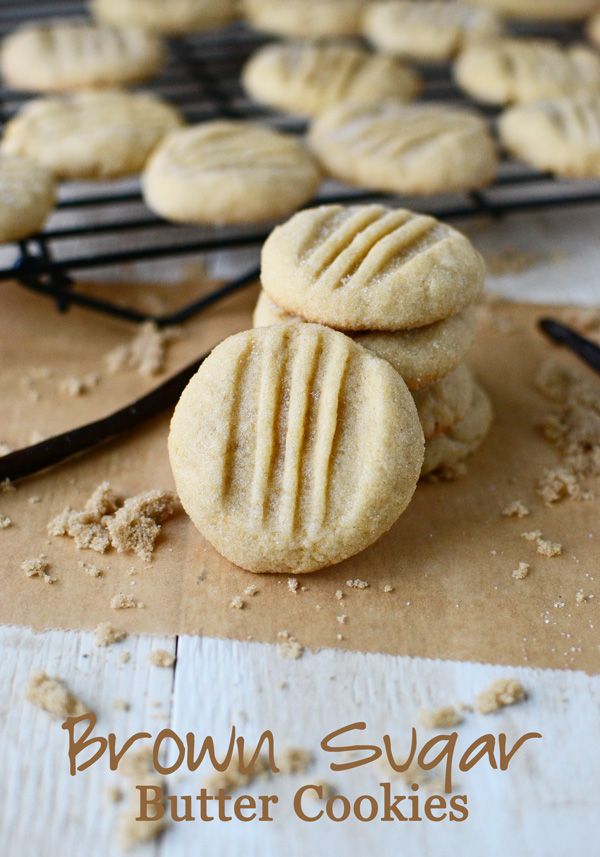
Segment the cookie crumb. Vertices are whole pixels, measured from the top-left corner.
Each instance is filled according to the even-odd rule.
[[[496,680],[487,688],[478,695],[475,702],[477,711],[483,714],[488,714],[496,711],[502,708],[516,703],[526,698],[526,694],[522,685],[517,679],[511,678],[501,678]]]
[[[91,577],[96,578],[103,577],[104,571],[94,564],[83,561],[79,561],[78,565],[87,575]]]
[[[115,786],[108,786],[105,791],[105,799],[107,803],[113,804],[118,803],[122,800],[123,796],[122,790]]]
[[[282,756],[277,758],[277,765],[282,773],[287,774],[292,774],[305,773],[313,762],[313,755],[307,750],[302,748],[292,747],[288,747],[283,750]]]
[[[120,698],[116,698],[113,702],[113,707],[115,710],[130,711],[130,705],[128,701],[124,699]]]
[[[37,557],[25,560],[21,563],[21,568],[28,577],[40,577],[46,583],[51,584],[56,582],[56,578],[49,573],[50,563],[45,555],[42,554]]]
[[[354,589],[363,590],[369,587],[369,583],[367,581],[356,578],[357,579],[350,579],[346,581],[346,586]]]
[[[386,593],[390,593],[394,591],[394,587],[392,585],[388,584],[387,584],[383,586],[383,592]]]
[[[575,601],[578,606],[582,604],[587,602],[593,598],[593,594],[586,595],[582,589],[576,591],[575,596]]]
[[[126,639],[128,635],[126,631],[118,629],[109,622],[107,621],[98,624],[95,630],[95,644],[99,647],[106,647]]]
[[[268,778],[271,772],[269,766],[267,758],[263,756],[259,756],[254,762],[251,770],[242,772],[237,761],[224,771],[217,771],[208,778],[205,783],[208,792],[212,795],[217,795],[220,790],[228,795],[241,788],[249,785],[259,778]]]
[[[529,575],[530,569],[530,565],[525,562],[519,562],[518,568],[512,571],[512,577],[518,580],[525,579]]]
[[[528,541],[536,541],[542,537],[542,530],[531,530],[533,531],[522,532],[521,537]]]
[[[150,652],[148,658],[149,661],[152,665],[163,668],[169,668],[173,666],[175,662],[175,656],[167,650],[161,649],[155,649]]]
[[[291,577],[287,581],[287,586],[289,591],[295,594],[298,592],[299,582],[297,578]]]
[[[421,710],[419,713],[419,719],[423,726],[433,729],[442,728],[450,728],[458,725],[463,722],[463,717],[455,707],[451,705],[446,705],[430,710]]]
[[[347,621],[347,615],[345,614],[341,614],[336,616],[336,619],[339,624],[345,624]]]
[[[244,594],[250,597],[256,596],[255,595],[259,592],[258,588],[256,584],[250,584],[244,588]]]
[[[238,595],[234,595],[229,604],[230,608],[235,609],[242,610],[245,606],[245,601]]]
[[[61,679],[49,677],[45,672],[41,671],[31,674],[26,694],[26,698],[29,702],[53,715],[63,718],[85,714],[89,709],[69,690]]]
[[[145,606],[131,595],[123,593],[118,593],[112,597],[110,601],[110,607],[116,610],[138,608]]]
[[[291,636],[287,630],[279,631],[277,636],[280,641],[277,645],[277,652],[280,657],[287,659],[299,659],[304,653],[304,647],[295,637]]]
[[[537,553],[545,557],[549,558],[561,555],[562,551],[562,545],[559,543],[544,539],[540,537],[537,540]]]
[[[0,529],[6,529],[13,526],[13,522],[11,518],[0,513]]]
[[[504,508],[501,513],[503,517],[516,517],[521,519],[530,515],[530,510],[521,500],[515,500]]]
[[[119,657],[119,661],[122,665],[127,664],[130,660],[131,656],[129,651],[124,651],[120,653]]]
[[[64,395],[71,397],[78,397],[87,394],[99,384],[100,379],[97,374],[91,373],[81,378],[73,376],[68,376],[61,380],[58,385],[59,392]]]
[[[33,505],[37,504],[41,502],[41,497],[37,495],[33,495],[28,498],[28,504]]]
[[[151,377],[159,374],[164,371],[166,359],[167,346],[181,337],[181,330],[172,327],[160,329],[151,321],[142,324],[136,334],[130,342],[116,347],[105,355],[104,360],[107,371],[111,374],[127,369],[135,371],[143,377]]]

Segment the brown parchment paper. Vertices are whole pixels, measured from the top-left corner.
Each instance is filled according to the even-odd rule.
[[[0,494],[0,512],[13,518],[14,526],[0,532],[0,621],[44,628],[90,629],[106,619],[132,632],[185,633],[276,642],[278,632],[286,630],[309,648],[328,646],[374,652],[599,671],[600,545],[600,501],[564,502],[548,510],[535,495],[535,484],[544,467],[556,463],[556,452],[542,440],[537,427],[549,406],[533,389],[533,379],[543,358],[556,351],[534,329],[542,308],[515,305],[502,311],[503,324],[483,327],[470,361],[493,398],[497,420],[487,443],[472,460],[467,476],[453,483],[421,484],[409,509],[389,533],[370,549],[330,570],[300,577],[300,592],[290,593],[285,576],[255,576],[231,566],[204,541],[183,514],[166,524],[149,567],[133,555],[77,551],[70,539],[48,539],[45,523],[67,504],[78,509],[100,480],[107,479],[126,496],[154,487],[173,487],[166,450],[168,414],[94,452],[20,484],[16,492]],[[102,366],[102,354],[131,337],[132,326],[79,309],[60,315],[47,300],[5,283],[0,294],[0,440],[15,446],[27,444],[33,431],[47,435],[109,412],[157,383],[128,371],[107,377]],[[170,348],[167,369],[171,372],[230,333],[248,327],[257,292],[253,286],[186,325],[186,336]],[[190,295],[190,287],[165,290],[119,285],[110,292],[139,303],[178,302]],[[57,392],[57,383],[65,375],[101,371],[101,384],[87,396],[67,398]],[[519,533],[533,528],[564,545],[563,556],[543,559]],[[23,574],[21,561],[45,552],[58,579],[52,586]],[[35,401],[24,379],[30,367],[51,366],[55,377],[34,383],[40,397]],[[117,592],[131,593],[146,605],[143,609],[115,611],[108,604]],[[532,514],[522,520],[501,518],[501,509],[517,498],[531,506]],[[83,558],[104,569],[103,577],[91,580],[77,564]],[[519,582],[510,577],[520,560],[531,563],[530,577]],[[350,578],[367,580],[370,588],[359,591],[345,585]],[[244,609],[232,609],[229,602],[237,594],[245,599]],[[575,596],[578,589],[596,597],[578,605]],[[243,591],[251,582],[258,586],[257,594],[248,598]],[[334,595],[339,588],[345,593],[342,607]]]

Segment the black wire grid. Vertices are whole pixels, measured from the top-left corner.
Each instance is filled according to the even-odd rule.
[[[179,323],[257,278],[256,268],[168,314],[155,315],[76,290],[76,273],[121,264],[212,253],[259,246],[270,232],[270,226],[197,228],[190,241],[188,227],[181,241],[182,228],[166,223],[143,208],[139,186],[130,190],[104,182],[73,196],[61,191],[57,210],[82,212],[76,224],[52,227],[18,243],[16,263],[0,270],[0,281],[15,280],[28,289],[51,297],[62,312],[74,304],[134,322],[150,320],[161,326]],[[195,123],[218,118],[260,120],[285,131],[301,134],[306,128],[302,121],[261,108],[246,97],[239,82],[241,68],[252,52],[267,41],[266,37],[238,24],[218,33],[186,36],[169,41],[169,59],[163,74],[143,87],[167,99],[181,110],[188,122]],[[512,212],[600,202],[600,183],[580,183],[557,180],[504,159],[495,183],[485,190],[442,197],[408,199],[327,183],[314,202],[361,202],[384,200],[413,207],[446,220],[484,215],[498,217]],[[0,37],[18,26],[32,21],[84,14],[84,6],[72,0],[0,0]],[[465,96],[455,87],[448,67],[421,68],[425,83],[423,99],[465,105]],[[0,122],[5,123],[30,96],[4,88],[0,90]],[[95,252],[78,249],[78,239],[118,236],[117,250],[109,248]],[[580,35],[576,27],[562,26],[549,34],[566,42]],[[482,108],[492,121],[496,111]],[[118,206],[118,215],[113,218],[109,208]],[[157,228],[162,239],[156,241]]]

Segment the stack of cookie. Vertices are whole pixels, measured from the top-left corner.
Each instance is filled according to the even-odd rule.
[[[364,347],[388,361],[398,372],[412,391],[426,441],[423,474],[454,468],[479,446],[491,425],[492,415],[490,401],[463,361],[473,341],[476,319],[473,305],[483,290],[484,262],[465,236],[434,218],[376,204],[359,206],[328,205],[300,212],[273,231],[262,249],[262,291],[254,315],[254,327],[290,322],[316,322],[347,333]]]

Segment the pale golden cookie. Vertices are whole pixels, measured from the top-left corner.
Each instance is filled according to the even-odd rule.
[[[378,49],[394,55],[426,61],[444,61],[452,58],[466,45],[472,41],[498,36],[502,29],[499,19],[493,12],[483,9],[477,9],[458,0],[386,0],[373,3],[367,8],[364,19],[364,34]]]
[[[416,95],[420,87],[420,79],[416,73],[391,57],[371,54],[359,46],[348,44],[314,44],[305,42],[270,43],[257,51],[244,67],[242,79],[246,91],[257,101],[278,109],[303,116],[314,116],[333,104],[342,102],[362,103],[391,98],[406,102]]]
[[[469,0],[475,5],[493,10],[514,19],[531,20],[575,20],[584,18],[598,6],[598,0]]]
[[[148,206],[167,220],[188,223],[244,223],[275,219],[293,211],[312,197],[320,184],[321,176],[318,166],[299,140],[258,124],[230,121],[214,121],[175,132],[169,135],[150,160],[143,177],[143,193]]]
[[[413,399],[401,378],[390,366],[342,334],[320,326],[288,324],[247,331],[227,339],[212,352],[183,392],[170,425],[169,452],[177,489],[185,510],[209,542],[227,559],[253,572],[309,572],[339,562],[369,546],[392,526],[413,496],[423,459],[423,436]]]
[[[439,380],[454,370],[462,361],[472,344],[476,327],[476,313],[473,307],[468,308],[446,319],[426,326],[403,331],[355,333],[351,335],[354,340],[390,363],[402,376],[410,390],[418,390]],[[302,323],[304,319],[286,312],[273,303],[263,290],[260,294],[253,316],[253,326],[259,327],[288,322]]]
[[[497,163],[494,142],[483,119],[473,112],[435,104],[417,104],[405,105],[388,101],[365,105],[342,104],[324,111],[312,124],[309,135],[309,144],[324,167],[334,178],[366,188],[402,194],[429,194],[470,190],[488,185],[496,175]]]
[[[376,204],[354,206],[328,205],[302,211],[274,229],[263,246],[261,278],[263,287],[271,299],[282,308],[305,319],[345,330],[397,330],[424,326],[451,316],[474,302],[482,293],[485,271],[483,259],[463,234],[432,217]]]
[[[132,28],[116,28],[91,24],[83,21],[59,21],[46,24],[37,24],[17,30],[3,41],[1,53],[1,71],[5,84],[17,89],[45,92],[120,85],[144,80],[156,73],[163,64],[164,52],[160,41],[154,36],[141,30]]]
[[[361,27],[361,17],[367,0],[243,0],[243,8],[250,24],[259,29],[292,37],[315,38],[340,35],[358,35]]]
[[[499,119],[499,129],[502,143],[509,152],[537,169],[568,177],[584,178],[600,177],[600,93],[519,105],[509,109]]]
[[[0,242],[15,241],[26,237],[40,230],[53,208],[55,199],[55,184],[51,173],[43,167],[28,159],[15,155],[0,153]]]
[[[21,111],[6,125],[2,150],[28,156],[49,168],[59,178],[82,179],[99,179],[120,177],[140,172],[148,157],[164,135],[181,124],[179,113],[174,108],[150,94],[104,90],[73,93],[66,95],[36,99],[25,104]]]
[[[159,0],[93,0],[91,7],[96,18],[108,24],[119,26],[132,26],[158,33],[171,34],[184,34],[191,31],[200,31],[225,26],[236,18],[236,0]]]
[[[448,432],[465,417],[473,400],[475,383],[470,369],[463,363],[448,375],[435,383],[413,392],[414,398],[425,439],[429,440],[441,434]]]
[[[428,441],[426,445],[425,456],[421,475],[424,476],[438,470],[451,469],[474,453],[482,444],[493,422],[493,409],[489,397],[480,385],[475,382],[472,403],[464,418],[453,427],[448,433],[439,435]]]
[[[469,45],[461,55],[455,64],[455,76],[458,83],[469,95],[481,101],[493,104],[534,101],[546,98],[600,91],[600,56],[590,48],[579,44],[564,47],[550,40],[522,39],[505,38],[491,43]]]
[[[596,13],[592,15],[587,25],[587,36],[594,42],[596,46],[600,46],[600,8]]]

